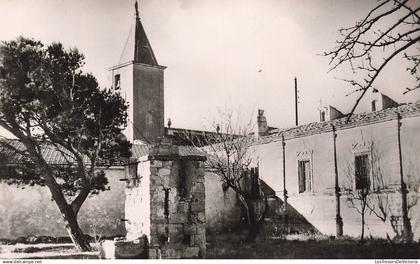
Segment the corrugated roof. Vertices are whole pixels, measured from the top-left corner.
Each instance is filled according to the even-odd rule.
[[[133,159],[134,158],[138,158],[143,157],[147,155],[148,155],[149,151],[149,145],[141,144],[133,144],[131,150]]]
[[[4,140],[4,142],[11,147],[7,147],[6,145],[0,145],[0,161],[4,164],[20,164],[29,163],[30,161],[28,157],[26,157],[20,153],[25,151],[25,147],[23,143],[18,140],[12,139]],[[52,145],[43,144],[45,145],[41,145],[41,151],[42,155],[48,164],[59,165],[63,164],[67,164],[68,162],[75,163],[75,159],[70,153],[69,151],[63,148],[58,149],[58,148]],[[13,150],[12,147],[18,150],[18,151]],[[87,158],[84,160],[87,161]]]
[[[29,159],[18,152],[26,150],[24,144],[18,140],[10,139],[7,143],[18,150],[17,152],[3,145],[0,145],[0,164],[5,165],[16,165],[30,163]],[[68,151],[62,148],[61,151],[54,146],[46,144],[42,146],[42,154],[47,163],[53,165],[61,165],[68,164],[68,162],[75,163],[74,159]],[[205,157],[205,153],[202,151],[192,146],[178,146],[179,150],[179,156],[186,158],[194,156],[198,156]],[[149,155],[149,150],[151,146],[143,144],[133,144],[131,151],[132,153],[132,158],[138,158],[143,157]],[[121,166],[129,162],[128,160],[122,159],[110,165],[108,161],[98,162],[98,165],[117,166]],[[88,165],[89,162],[86,156],[85,161]]]

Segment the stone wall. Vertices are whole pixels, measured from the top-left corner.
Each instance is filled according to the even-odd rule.
[[[177,146],[165,146],[153,154],[147,159],[140,160],[137,169],[137,177],[132,177],[127,184],[126,218],[130,221],[127,225],[127,239],[136,239],[143,235],[149,236],[149,258],[194,258],[205,257],[206,249],[206,229],[204,169],[202,160],[196,160],[192,157],[184,158],[177,156]]]
[[[217,174],[210,172],[205,172],[205,189],[206,197],[205,201],[206,223],[206,228],[208,233],[215,233],[235,228],[241,220],[241,206],[235,192],[231,189],[224,190],[220,178]]]
[[[47,187],[31,186],[18,187],[4,183],[0,183],[0,238],[15,239],[19,237],[34,236],[44,236],[61,237],[68,236],[62,217],[54,201],[51,200],[51,195]],[[89,197],[85,202],[81,208],[78,218],[80,226],[85,233],[92,236],[97,235],[110,237],[117,236],[125,236],[125,231],[124,224],[120,219],[124,218],[124,203],[125,197],[124,192],[125,184],[118,180],[124,178],[124,170],[122,169],[109,169],[105,171],[107,177],[109,181],[110,190]]]

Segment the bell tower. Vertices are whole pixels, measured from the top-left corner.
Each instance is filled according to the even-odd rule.
[[[160,137],[164,136],[164,71],[167,67],[159,65],[157,61],[140,19],[137,1],[135,4],[135,21],[130,30],[123,52],[117,65],[110,68],[112,79],[112,86],[116,91],[120,91],[122,95],[129,104],[128,113],[128,125],[124,133],[130,141],[139,140],[148,143],[154,143]]]

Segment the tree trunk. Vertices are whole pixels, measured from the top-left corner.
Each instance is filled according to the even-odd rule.
[[[257,222],[257,215],[256,215],[254,202],[250,199],[245,199],[249,211],[247,214],[249,217],[248,224],[249,228],[249,232],[247,237],[246,240],[248,242],[255,242],[257,236],[259,232],[259,226]]]
[[[362,212],[361,217],[361,222],[362,220],[361,226],[362,230],[361,231],[361,237],[360,241],[362,245],[364,242],[364,237],[365,221],[365,214],[366,213]]]
[[[248,234],[246,240],[248,242],[255,242],[256,237],[258,234],[258,229],[257,216],[255,211],[255,207],[253,201],[249,198],[245,198],[242,194],[238,193],[237,192],[238,197],[246,211],[247,217],[248,230]]]
[[[22,140],[26,148],[32,156],[31,158],[37,165],[41,169],[44,176],[46,186],[47,186],[51,194],[52,198],[55,202],[61,213],[64,219],[65,225],[70,237],[76,248],[80,251],[92,251],[89,242],[84,235],[78,224],[77,219],[78,211],[83,203],[87,197],[89,193],[90,189],[86,189],[82,191],[76,199],[77,199],[76,205],[73,207],[68,204],[60,187],[55,178],[52,170],[40,152],[39,152],[35,143],[34,144],[31,138],[30,140]]]
[[[71,207],[69,207],[63,214],[64,218],[65,226],[72,241],[76,248],[80,251],[92,251],[91,247],[87,238],[83,233],[79,226],[77,219],[77,215],[76,215]]]

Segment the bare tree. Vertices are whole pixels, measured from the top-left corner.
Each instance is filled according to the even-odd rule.
[[[343,80],[355,87],[352,93],[360,93],[358,96],[349,116],[353,113],[360,101],[382,73],[384,68],[392,61],[401,56],[408,61],[407,72],[416,79],[416,83],[414,87],[407,87],[404,93],[420,88],[420,76],[418,70],[420,63],[420,46],[418,45],[420,40],[420,5],[418,1],[402,0],[379,0],[376,6],[362,19],[353,26],[339,29],[340,39],[336,41],[337,45],[329,51],[324,52],[324,56],[330,57],[330,61],[331,71],[343,66],[349,66],[353,73],[357,73],[362,77],[355,79],[347,79]]]
[[[366,213],[372,214],[385,223],[389,223],[394,231],[394,235],[391,239],[387,233],[388,239],[395,241],[400,241],[404,239],[402,228],[402,205],[392,201],[394,200],[399,201],[395,195],[400,195],[396,189],[392,187],[383,170],[383,156],[374,142],[370,143],[369,160],[369,169],[371,172],[370,180],[360,178],[362,174],[356,172],[354,164],[348,164],[347,176],[345,190],[350,207],[355,208],[361,216],[362,220],[361,224],[362,226],[361,243],[364,239],[365,219]],[[418,196],[414,191],[407,199],[407,211],[411,212],[413,207],[417,204]],[[408,176],[408,184],[413,190],[419,186],[418,177]],[[360,183],[358,188],[355,187],[357,181]]]
[[[218,121],[214,120],[210,123],[211,130],[216,133],[205,133],[200,137],[195,137],[187,133],[187,137],[191,143],[197,147],[201,147],[208,155],[207,166],[209,170],[214,172],[218,175],[225,189],[232,189],[236,194],[246,212],[247,220],[249,231],[247,238],[247,242],[254,242],[261,226],[268,208],[267,200],[264,194],[259,187],[260,181],[257,174],[258,159],[255,152],[252,148],[252,143],[254,139],[252,135],[253,131],[253,121],[243,122],[241,114],[228,109],[219,111]]]
[[[365,218],[366,214],[369,210],[369,200],[372,193],[371,191],[370,184],[361,174],[355,172],[353,164],[352,163],[347,166],[347,176],[345,184],[342,189],[344,190],[349,207],[354,208],[361,217],[361,230],[360,243],[364,244],[365,230]],[[358,182],[359,184],[355,183]]]

